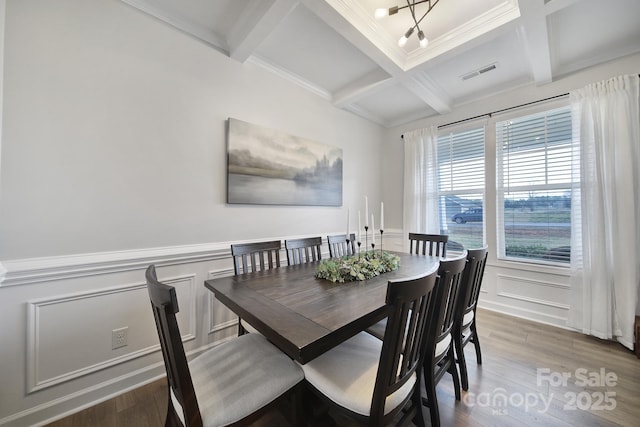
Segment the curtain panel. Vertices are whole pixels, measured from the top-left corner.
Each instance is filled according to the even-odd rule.
[[[404,134],[404,184],[403,207],[403,232],[406,237],[410,232],[436,234],[440,234],[440,224],[437,195],[438,194],[437,181],[437,126],[432,126],[428,128],[411,131]],[[408,251],[408,239],[405,239],[406,248]]]
[[[572,112],[574,149],[577,153],[573,171],[575,187],[572,192],[571,299],[569,318],[569,325],[585,333],[604,339],[614,339],[633,350],[634,334],[634,323],[640,286],[640,178],[640,77],[627,75],[592,84],[570,93]]]

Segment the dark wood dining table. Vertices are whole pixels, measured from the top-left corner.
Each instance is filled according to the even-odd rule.
[[[385,301],[387,285],[390,280],[404,279],[426,273],[434,269],[441,258],[392,252],[400,258],[399,269],[364,281],[336,283],[314,277],[318,262],[314,262],[213,279],[205,281],[205,287],[212,291],[217,299],[256,329],[290,357],[304,364],[372,325],[386,316]]]

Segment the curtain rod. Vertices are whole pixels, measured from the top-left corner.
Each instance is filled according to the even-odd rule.
[[[502,109],[479,115],[463,119],[445,124],[437,126],[438,129],[465,122],[473,120],[487,116],[490,117],[495,114],[519,108],[538,103],[555,99],[568,96],[569,93],[562,94],[522,104],[515,106]],[[400,138],[404,138],[403,133]]]
[[[567,96],[570,94],[568,93],[558,95],[538,100],[522,104],[516,106],[498,110],[488,113],[483,114],[460,120],[437,126],[438,129],[461,123],[472,120],[487,116],[491,117],[494,113],[495,114],[515,109],[534,104]],[[400,138],[404,138],[403,133]],[[638,75],[640,78],[640,73]]]

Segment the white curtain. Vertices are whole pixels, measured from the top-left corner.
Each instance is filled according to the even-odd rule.
[[[579,152],[575,173],[579,187],[574,188],[572,204],[571,304],[569,315],[569,324],[585,333],[604,339],[616,339],[626,347],[633,349],[633,331],[640,281],[640,132],[640,77],[627,75],[590,85],[570,93],[575,147]]]
[[[440,234],[440,225],[437,195],[437,126],[432,126],[428,128],[415,130],[404,134],[404,185],[403,214],[403,232],[405,236],[405,242],[408,248],[408,232]]]

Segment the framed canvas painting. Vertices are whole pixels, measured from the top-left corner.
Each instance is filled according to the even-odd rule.
[[[342,181],[343,167],[341,148],[320,143],[229,117],[228,133],[227,202],[231,204],[299,205],[318,206],[342,206]]]

